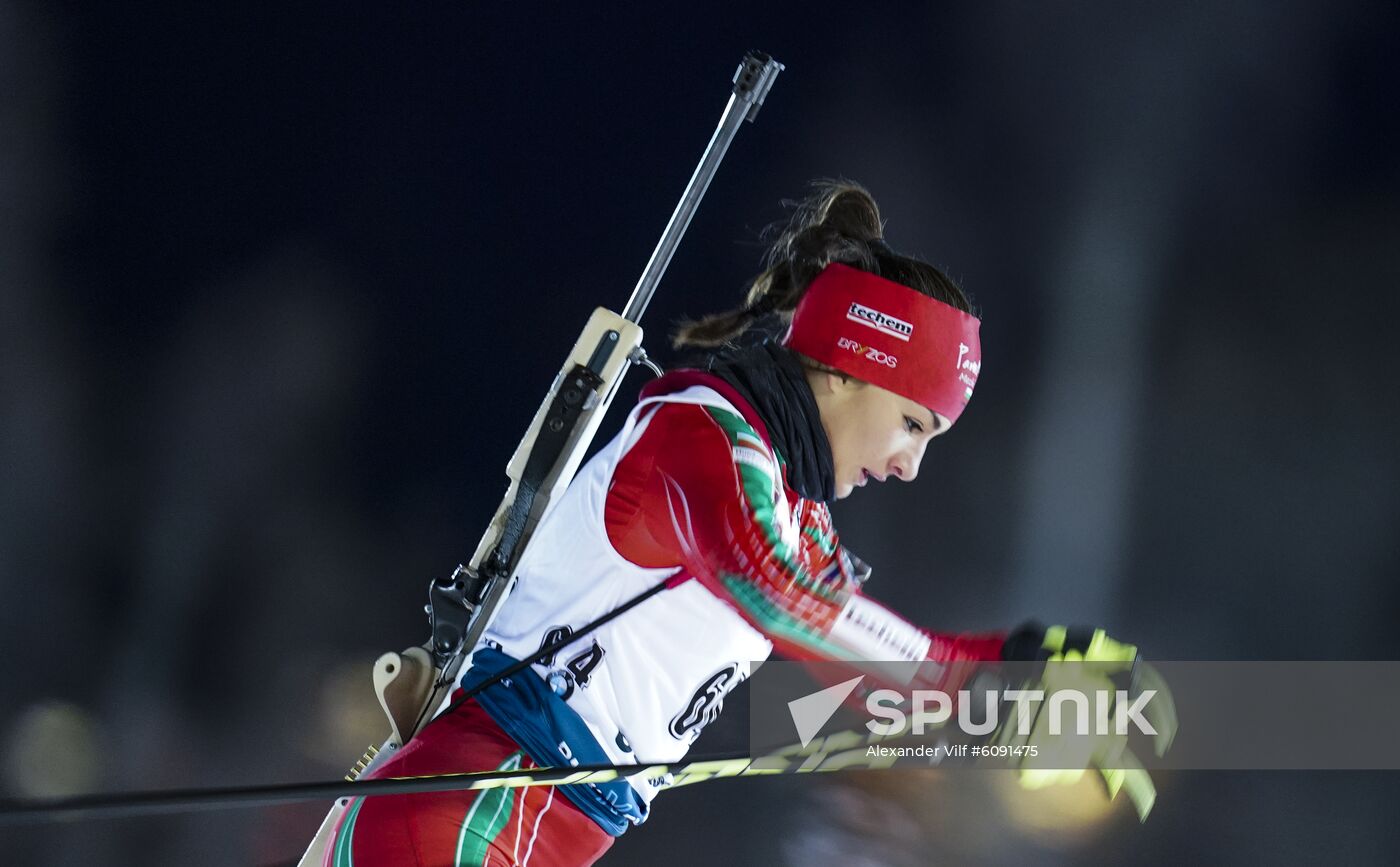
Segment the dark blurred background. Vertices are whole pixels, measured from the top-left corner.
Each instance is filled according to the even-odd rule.
[[[787,64],[756,124],[742,129],[647,315],[652,353],[671,360],[663,335],[677,317],[730,307],[759,265],[757,234],[812,177],[846,176],[867,184],[884,208],[891,245],[943,265],[971,291],[984,316],[985,373],[970,413],[929,451],[917,483],[864,491],[835,510],[847,543],[877,567],[871,593],[932,628],[1001,629],[1026,618],[1103,624],[1159,659],[1400,659],[1400,394],[1400,117],[1399,6],[1380,2],[745,4],[617,10],[508,4],[120,4],[0,0],[0,641],[0,781],[7,797],[336,778],[383,729],[368,681],[375,656],[425,639],[425,582],[469,556],[504,487],[503,466],[591,307],[623,305],[719,116],[738,58],[759,47]],[[1089,784],[1030,795],[990,772],[721,781],[661,795],[652,821],[624,836],[603,865],[1394,863],[1400,856],[1394,773],[1193,773],[1159,774],[1160,802],[1145,827]],[[0,830],[0,863],[275,865],[296,859],[325,809],[315,805]],[[633,373],[618,404],[627,404],[645,377]]]

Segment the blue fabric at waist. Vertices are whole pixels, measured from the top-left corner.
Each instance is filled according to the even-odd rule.
[[[613,760],[599,744],[583,720],[530,668],[476,694],[475,699],[497,724],[541,766],[557,767],[578,765],[613,764]],[[632,824],[640,824],[647,818],[649,807],[624,778],[600,784],[569,784],[557,788],[610,835],[619,836]],[[462,678],[462,686],[469,689],[517,663],[516,659],[490,646],[481,646],[475,651],[471,667]]]

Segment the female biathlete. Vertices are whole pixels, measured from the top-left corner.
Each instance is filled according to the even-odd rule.
[[[436,719],[373,776],[387,777],[546,766],[676,762],[720,709],[724,696],[773,650],[804,659],[973,661],[1041,653],[1042,633],[1021,629],[1014,637],[936,633],[914,627],[860,593],[867,569],[842,548],[826,505],[873,481],[914,480],[929,442],[950,430],[972,395],[980,367],[978,324],[965,294],[934,266],[895,253],[884,243],[878,207],[865,189],[850,183],[823,183],[798,207],[773,244],[742,308],[681,327],[676,344],[710,350],[702,366],[676,370],[647,384],[619,434],[585,465],[537,531],[517,573],[517,585],[478,647],[460,684],[469,689],[662,581],[670,588]],[[361,867],[468,865],[591,865],[630,825],[642,823],[663,780],[634,778],[603,784],[378,797],[356,800],[341,822],[325,864]]]

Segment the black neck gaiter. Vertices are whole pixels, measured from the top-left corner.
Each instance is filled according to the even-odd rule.
[[[774,447],[787,464],[787,483],[803,498],[826,503],[835,499],[834,465],[830,445],[820,419],[818,407],[802,366],[793,353],[771,338],[755,345],[718,350],[709,357],[704,367],[737,390],[750,404],[766,424]]]

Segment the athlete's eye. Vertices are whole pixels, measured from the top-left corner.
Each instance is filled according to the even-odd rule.
[[[904,416],[907,431],[913,433],[921,433],[924,431],[924,427],[920,421],[908,416]]]

